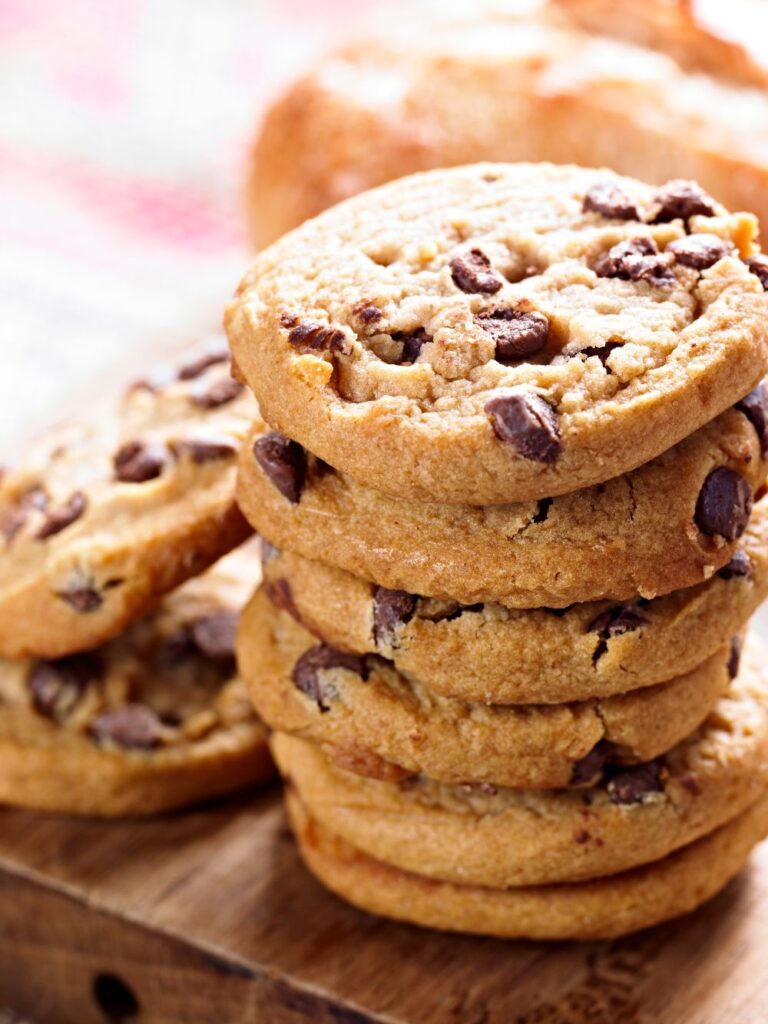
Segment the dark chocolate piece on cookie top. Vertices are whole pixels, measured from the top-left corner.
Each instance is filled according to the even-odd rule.
[[[91,724],[90,731],[92,739],[99,744],[110,744],[127,750],[150,750],[160,745],[162,734],[162,723],[159,717],[149,706],[139,703],[130,703],[112,710],[106,711],[97,716]]]
[[[197,619],[190,626],[192,638],[198,650],[207,657],[219,660],[233,660],[235,656],[236,637],[239,619],[238,613],[233,611],[220,611]]]
[[[753,390],[742,399],[736,403],[735,408],[746,416],[752,424],[756,431],[760,442],[761,454],[765,457],[768,453],[768,385],[764,379]]]
[[[476,321],[493,339],[496,345],[495,356],[496,360],[502,363],[508,363],[536,353],[545,348],[549,335],[549,320],[539,311],[528,311],[518,310],[511,307],[502,307],[476,315]]]
[[[675,276],[671,268],[671,256],[660,253],[654,240],[649,237],[642,236],[618,243],[596,260],[594,267],[595,272],[599,277],[638,281],[645,281],[657,287],[675,283]]]
[[[38,661],[34,663],[27,678],[27,686],[33,706],[38,713],[57,722],[65,720],[79,703],[89,684],[97,681],[101,678],[102,666],[98,657],[91,653],[73,655],[53,661]]]
[[[761,253],[749,258],[745,261],[749,269],[759,280],[763,286],[764,290],[768,291],[768,255]]]
[[[501,289],[503,282],[493,269],[491,262],[487,255],[479,248],[472,248],[452,258],[450,262],[451,275],[454,282],[461,290],[467,293],[473,293],[494,294]]]
[[[647,797],[664,791],[662,764],[658,760],[636,765],[615,769],[607,785],[607,790],[612,803],[620,805],[629,805],[642,803]]]
[[[87,614],[97,612],[101,607],[104,600],[102,593],[93,586],[78,586],[56,592],[56,596],[78,614]]]
[[[44,512],[45,517],[35,534],[36,539],[43,540],[58,534],[81,518],[87,507],[87,500],[82,491],[77,491],[59,505],[53,506],[47,505]]]
[[[319,676],[321,670],[340,668],[354,672],[366,680],[368,674],[365,657],[343,652],[324,644],[318,644],[307,651],[297,660],[291,674],[294,685],[304,694],[314,700],[321,712],[330,712],[330,707],[325,701]]]
[[[753,575],[753,569],[751,561],[744,551],[736,551],[729,562],[718,571],[717,575],[725,580],[729,580],[739,578],[745,578],[752,581]]]
[[[275,488],[288,500],[293,503],[299,502],[306,477],[307,467],[306,453],[302,446],[277,432],[270,432],[259,438],[253,443],[253,454],[257,463]]]
[[[667,182],[656,191],[649,217],[649,223],[664,223],[677,219],[681,219],[687,222],[689,218],[695,215],[712,216],[716,213],[715,202],[696,182],[682,179],[675,179]]]
[[[143,483],[159,477],[170,461],[170,454],[165,445],[156,442],[137,439],[123,444],[114,455],[113,462],[116,480],[125,483]]]
[[[726,256],[734,253],[734,247],[731,243],[715,235],[706,233],[700,233],[690,235],[673,241],[667,247],[667,251],[673,253],[677,262],[685,266],[698,270],[705,270]]]
[[[180,367],[178,371],[178,380],[183,381],[195,379],[200,376],[211,367],[219,364],[229,362],[230,358],[229,348],[225,339],[221,338],[207,348],[205,352]]]
[[[24,527],[33,513],[45,511],[49,502],[49,498],[44,488],[39,485],[26,490],[4,514],[0,520],[0,531],[7,541],[11,541]]]
[[[409,332],[396,332],[391,336],[394,341],[402,342],[403,347],[399,362],[402,364],[411,364],[417,360],[423,346],[432,341],[432,337],[423,327],[419,327],[415,331]]]
[[[735,679],[739,671],[742,647],[742,641],[741,637],[737,635],[732,638],[730,648],[729,658],[727,666],[728,673],[731,680]]]
[[[413,618],[418,601],[418,597],[403,590],[393,590],[378,586],[375,590],[373,608],[373,616],[374,638],[377,643],[391,643],[399,626],[406,624]]]
[[[742,535],[747,525],[752,508],[753,500],[752,490],[747,480],[734,470],[728,467],[718,467],[710,472],[706,478],[698,496],[694,518],[699,530],[708,536],[720,536],[729,541],[733,541]]]
[[[608,745],[604,740],[600,740],[590,752],[573,764],[570,780],[571,786],[583,786],[595,784],[601,776],[607,760],[608,752]]]
[[[637,207],[630,197],[612,181],[604,181],[596,184],[584,195],[583,208],[584,212],[595,212],[608,219],[625,220],[639,220],[640,216]]]
[[[211,409],[220,407],[232,401],[241,395],[244,389],[241,383],[230,376],[225,376],[201,387],[197,387],[190,392],[190,401],[194,406],[204,409]]]
[[[588,625],[588,632],[598,633],[602,637],[607,640],[636,630],[647,623],[647,619],[634,607],[619,606],[605,610]]]
[[[562,452],[556,414],[550,405],[535,392],[518,392],[497,396],[488,401],[484,407],[496,435],[500,440],[508,444],[523,458],[544,463],[554,463]]]

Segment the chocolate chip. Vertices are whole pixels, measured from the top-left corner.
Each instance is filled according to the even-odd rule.
[[[532,522],[536,524],[540,524],[546,521],[553,503],[553,498],[545,498],[539,500],[537,504],[537,510],[532,518]]]
[[[56,596],[62,600],[67,604],[76,612],[80,614],[85,614],[92,613],[98,610],[103,603],[103,597],[94,587],[80,587],[56,593]]]
[[[538,352],[546,346],[549,335],[549,321],[542,313],[535,311],[519,311],[509,307],[503,307],[498,309],[478,314],[475,321],[495,340],[495,359],[502,363],[508,363]]]
[[[377,587],[374,594],[373,617],[374,638],[377,644],[392,642],[398,627],[407,623],[412,619],[415,612],[418,600],[417,596],[402,590],[392,590],[381,587]]]
[[[566,346],[563,350],[563,354],[570,358],[578,356],[591,357],[597,357],[605,367],[607,363],[607,360],[613,351],[622,348],[623,343],[610,341],[601,346],[589,346],[582,348],[571,348],[571,346]]]
[[[0,522],[0,531],[8,541],[12,540],[20,530],[24,527],[33,511],[44,511],[48,504],[48,495],[42,487],[32,487],[21,495],[14,506],[7,510]]]
[[[718,571],[717,575],[726,580],[730,580],[736,578],[745,578],[749,580],[753,579],[753,568],[750,560],[744,551],[736,551],[729,562]]]
[[[577,786],[594,784],[602,774],[607,758],[608,748],[606,742],[601,739],[589,753],[573,764],[570,779],[570,785]]]
[[[115,479],[120,482],[131,483],[142,483],[159,477],[169,461],[169,452],[165,446],[156,442],[146,442],[139,440],[134,440],[123,444],[114,456],[113,461],[115,473]]]
[[[502,441],[509,444],[524,458],[543,463],[554,463],[560,455],[561,447],[556,415],[551,406],[535,392],[499,395],[486,403],[485,408],[496,436]]]
[[[678,219],[686,220],[695,215],[711,216],[716,213],[714,201],[696,182],[680,179],[676,179],[668,182],[656,191],[649,223],[663,223]]]
[[[275,488],[292,503],[298,503],[304,485],[306,474],[306,453],[302,446],[277,432],[270,432],[253,443],[253,453],[256,461]]]
[[[638,281],[643,280],[655,286],[669,285],[676,280],[670,265],[671,257],[660,253],[654,239],[643,236],[618,243],[596,261],[594,268],[598,276],[602,277]]]
[[[229,362],[230,353],[226,342],[222,339],[217,345],[213,346],[207,351],[188,363],[183,364],[178,371],[178,379],[184,381],[197,378],[213,365]]]
[[[238,397],[243,391],[243,385],[230,376],[227,376],[215,381],[207,387],[194,390],[190,395],[190,402],[197,407],[207,409],[217,408],[228,403]]]
[[[461,290],[467,293],[475,293],[494,294],[502,288],[502,281],[493,270],[491,263],[487,255],[480,248],[474,248],[451,259],[450,266],[453,281]]]
[[[207,657],[214,659],[229,660],[235,657],[236,638],[239,619],[237,612],[223,611],[200,618],[191,624],[191,636],[198,650]]]
[[[90,735],[98,744],[109,743],[125,749],[146,750],[153,749],[161,743],[162,723],[157,714],[147,705],[139,703],[131,703],[110,711],[105,712],[96,717],[90,726]]]
[[[729,541],[733,541],[742,535],[747,525],[752,508],[753,500],[752,492],[748,481],[737,472],[727,467],[718,467],[710,472],[705,480],[698,497],[694,517],[697,525],[701,532],[709,536],[719,535]]]
[[[382,310],[377,306],[363,301],[354,306],[354,313],[364,324],[369,325],[378,322],[383,316]]]
[[[238,445],[228,437],[211,435],[206,437],[200,436],[179,441],[174,444],[174,451],[180,455],[187,454],[195,464],[200,464],[232,458],[238,452]]]
[[[730,651],[727,666],[728,675],[731,680],[735,679],[738,674],[742,648],[742,641],[740,636],[734,636],[731,641]]]
[[[583,210],[587,212],[596,212],[609,219],[630,220],[639,220],[639,211],[633,201],[614,183],[610,181],[606,181],[596,184],[586,194],[583,201]]]
[[[291,677],[293,682],[300,691],[315,701],[321,713],[331,709],[324,701],[319,676],[321,670],[339,668],[346,669],[359,675],[365,680],[368,674],[364,657],[342,652],[324,644],[318,644],[304,653],[294,665]]]
[[[628,805],[641,803],[646,796],[656,792],[663,792],[661,765],[657,760],[618,770],[608,782],[607,789],[612,803],[620,805]]]
[[[706,233],[699,233],[690,235],[671,242],[667,247],[667,251],[673,253],[678,263],[699,270],[704,270],[732,252],[734,247],[729,243],[715,235]]]
[[[289,342],[296,347],[303,347],[313,350],[342,351],[345,344],[345,333],[339,328],[314,321],[303,321],[291,330],[288,337]]]
[[[422,326],[414,331],[409,333],[403,332],[397,332],[392,335],[393,340],[398,341],[403,343],[403,348],[400,360],[400,364],[410,364],[416,361],[424,344],[432,341],[432,338]]]
[[[79,702],[89,684],[98,680],[103,672],[99,658],[95,654],[86,653],[73,655],[53,661],[37,661],[32,667],[27,679],[27,687],[31,696],[33,706],[38,713],[55,721],[60,722],[67,718]]]
[[[752,424],[756,431],[760,442],[761,454],[765,457],[768,453],[768,386],[764,380],[747,395],[735,404],[735,408],[744,414]]]
[[[768,257],[764,254],[759,254],[749,258],[745,261],[749,269],[760,281],[764,289],[768,292]]]
[[[608,609],[596,617],[588,627],[588,632],[598,633],[604,639],[610,639],[638,629],[648,622],[646,618],[633,608],[620,606]]]
[[[41,540],[46,539],[59,533],[79,519],[84,513],[87,507],[87,500],[83,492],[77,491],[72,494],[65,502],[58,506],[47,508],[44,521],[35,533],[35,537]]]

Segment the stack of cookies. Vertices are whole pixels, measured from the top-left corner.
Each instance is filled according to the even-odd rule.
[[[501,936],[579,938],[619,935],[690,910],[724,886],[768,829],[768,686],[745,624],[768,590],[768,393],[760,381],[768,369],[768,260],[755,248],[756,219],[727,211],[693,182],[676,180],[656,188],[604,171],[546,165],[485,164],[415,175],[349,200],[289,234],[259,256],[226,314],[236,375],[253,388],[265,421],[255,420],[239,466],[238,501],[265,541],[264,582],[244,612],[238,638],[239,664],[259,713],[274,731],[273,750],[287,784],[288,808],[305,863],[325,884],[360,907],[426,926]]]
[[[117,408],[91,423],[55,428],[0,478],[0,801],[54,812],[105,815],[154,813],[246,787],[272,772],[265,734],[236,671],[234,644],[239,613],[259,574],[259,551],[245,542],[251,531],[234,502],[236,454],[255,412],[254,400],[230,377],[228,347],[220,338],[178,365],[132,385]]]

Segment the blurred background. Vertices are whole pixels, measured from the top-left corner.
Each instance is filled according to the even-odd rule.
[[[201,325],[217,326],[225,299],[236,285],[248,259],[240,206],[244,160],[264,103],[321,48],[332,43],[337,26],[353,24],[372,0],[127,0],[0,0],[0,355],[0,447],[14,436],[40,428],[44,421],[95,401],[94,381],[107,382],[127,372],[138,377],[158,352],[200,334]]]

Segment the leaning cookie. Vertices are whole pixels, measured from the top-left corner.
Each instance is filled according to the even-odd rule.
[[[311,818],[295,794],[288,793],[287,804],[302,858],[310,871],[336,895],[369,912],[430,928],[499,937],[543,940],[616,938],[687,913],[709,900],[742,869],[754,846],[768,836],[768,798],[763,797],[750,809],[721,828],[664,859],[616,875],[585,882],[504,890],[437,881],[396,869],[360,851]]]
[[[54,660],[0,661],[0,802],[53,812],[105,816],[153,814],[243,789],[272,776],[265,729],[255,715],[235,665],[234,642],[239,611],[259,573],[257,552],[244,549],[232,553],[207,572],[166,597],[155,612],[132,625],[124,634],[94,650]]]
[[[256,423],[241,453],[237,489],[241,508],[254,527],[274,545],[340,568],[387,588],[471,605],[482,602],[522,608],[561,608],[576,602],[649,598],[703,582],[729,561],[748,522],[754,494],[762,488],[767,472],[766,388],[762,384],[744,400],[656,459],[631,473],[592,488],[545,500],[486,508],[405,501],[368,488],[335,471],[296,444]]]
[[[0,655],[7,657],[56,657],[91,648],[118,634],[125,626],[151,608],[153,602],[243,541],[250,531],[234,501],[235,455],[255,413],[253,398],[230,376],[227,347],[219,340],[172,371],[132,385],[114,414],[92,422],[51,430],[36,449],[20,456],[18,467],[0,478]]]
[[[768,594],[768,499],[762,498],[755,507],[746,530],[728,563],[706,582],[662,597],[619,605],[603,602],[577,604],[565,609],[509,609],[495,603],[469,606],[380,587],[343,570],[265,545],[264,588],[273,603],[294,615],[307,630],[333,648],[362,655],[377,654],[390,660],[399,673],[418,679],[432,692],[466,701],[494,704],[556,703],[606,697],[662,682],[689,672],[744,628],[746,622]]]
[[[629,767],[605,763],[594,785],[579,790],[531,791],[480,785],[444,785],[422,775],[401,782],[372,780],[338,767],[315,744],[282,733],[273,735],[271,743],[277,764],[313,818],[362,851],[395,867],[444,881],[501,888],[579,881],[616,873],[662,858],[732,820],[765,794],[768,783],[768,689],[757,660],[761,651],[751,648],[738,679],[700,728],[660,759]]]
[[[376,778],[396,779],[419,773],[449,783],[474,782],[521,788],[550,788],[589,784],[599,773],[606,759],[624,763],[642,762],[663,754],[695,729],[712,710],[738,668],[739,637],[688,674],[666,683],[602,700],[556,705],[497,705],[475,704],[434,695],[415,679],[400,675],[385,659],[347,654],[317,641],[285,612],[270,607],[263,591],[250,601],[243,614],[238,640],[238,662],[260,716],[271,728],[305,737],[323,745],[333,759],[353,771]]]
[[[768,303],[755,259],[756,222],[746,214],[730,214],[694,183],[675,181],[657,189],[607,171],[545,164],[481,164],[411,176],[351,199],[301,226],[260,254],[228,310],[227,326],[235,362],[255,393],[267,423],[367,486],[409,499],[485,506],[548,497],[601,483],[649,461],[692,433],[755,387],[768,368]]]

